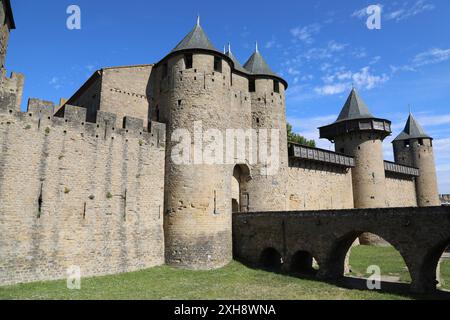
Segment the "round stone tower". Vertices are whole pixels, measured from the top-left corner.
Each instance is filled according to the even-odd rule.
[[[287,171],[288,163],[286,117],[285,92],[288,83],[274,72],[273,72],[260,53],[256,44],[255,52],[244,65],[245,70],[249,73],[249,90],[251,100],[252,128],[258,132],[258,164],[251,166],[251,180],[246,184],[250,196],[249,203],[249,211],[276,211],[285,210],[287,205],[286,194]],[[261,151],[267,152],[267,161],[261,157]],[[267,145],[263,144],[266,139]]]
[[[225,130],[229,127],[230,91],[233,63],[231,59],[213,46],[198,22],[194,29],[180,42],[172,52],[156,65],[152,77],[153,90],[151,105],[152,117],[167,124],[164,225],[165,233],[166,264],[195,269],[208,269],[222,267],[232,260],[231,202],[231,178],[233,174],[233,166],[224,164],[223,138],[225,137]]]
[[[416,178],[416,187],[418,207],[439,206],[441,205],[439,197],[436,170],[433,149],[433,138],[426,134],[424,130],[411,113],[410,114],[404,130],[393,142],[395,161],[401,164],[418,168],[420,171],[420,176]]]
[[[355,166],[352,170],[352,175],[354,204],[355,208],[380,208],[386,206],[385,193],[385,171],[383,155],[382,143],[385,138],[391,134],[391,122],[384,119],[375,118],[369,111],[366,105],[358,95],[354,88],[350,94],[336,122],[330,125],[320,128],[320,132],[321,138],[326,138],[335,143],[336,152],[346,154],[355,157]]]

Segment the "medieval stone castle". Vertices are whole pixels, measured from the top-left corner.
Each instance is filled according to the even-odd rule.
[[[210,269],[224,266],[233,259],[232,212],[302,211],[365,208],[440,206],[432,140],[411,114],[404,129],[393,142],[396,163],[383,160],[382,141],[392,133],[390,121],[373,115],[355,90],[351,92],[337,120],[333,123],[320,128],[320,136],[335,143],[335,152],[293,144],[287,140],[285,93],[289,84],[269,67],[257,49],[242,67],[231,51],[223,53],[212,45],[199,23],[168,55],[155,64],[106,68],[96,71],[68,101],[60,106],[38,99],[29,99],[27,112],[20,112],[24,77],[15,73],[7,77],[4,65],[10,31],[15,27],[10,1],[2,0],[0,8],[1,37],[0,142],[0,284],[65,278],[68,266],[80,266],[83,276],[128,272],[164,264],[196,269]],[[262,175],[262,165],[243,160],[233,164],[207,164],[181,165],[174,163],[171,155],[176,143],[170,138],[177,129],[184,128],[194,132],[193,121],[201,121],[204,129],[279,129],[279,169],[275,175]]]

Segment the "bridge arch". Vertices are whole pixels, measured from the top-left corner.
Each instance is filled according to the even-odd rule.
[[[353,243],[363,234],[371,233],[386,241],[390,245],[400,254],[412,280],[413,278],[412,270],[414,266],[413,261],[409,261],[410,253],[407,248],[403,248],[401,244],[394,238],[388,235],[372,230],[354,230],[356,231],[351,231],[337,238],[329,248],[325,256],[325,260],[323,268],[320,268],[319,273],[320,278],[332,280],[342,278],[345,274],[345,267],[349,260]]]
[[[444,253],[446,252],[450,245],[450,237],[445,240],[441,241],[430,248],[422,257],[419,263],[419,267],[414,270],[413,281],[412,288],[413,286],[413,291],[420,292],[431,292],[436,290],[439,283],[440,274],[439,276],[440,268],[438,268],[441,259]]]
[[[261,252],[259,260],[259,265],[264,269],[277,272],[281,271],[284,263],[282,256],[277,249],[276,249],[272,247],[267,247]]]
[[[315,276],[319,269],[317,260],[314,256],[310,251],[303,250],[299,250],[294,253],[290,259],[289,270],[291,273],[304,275],[311,276]],[[317,264],[313,263],[316,262]]]

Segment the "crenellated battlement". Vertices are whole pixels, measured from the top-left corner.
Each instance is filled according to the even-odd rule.
[[[56,106],[51,102],[33,98],[29,99],[27,108],[27,112],[20,112],[15,109],[16,98],[15,94],[6,92],[0,98],[0,114],[6,115],[12,121],[19,121],[23,122],[24,127],[31,126],[35,126],[43,132],[45,132],[46,128],[59,127],[66,133],[70,130],[78,130],[83,136],[88,133],[91,137],[106,139],[113,139],[117,136],[121,136],[125,138],[138,138],[150,145],[165,148],[165,124],[155,122],[151,122],[148,129],[144,125],[144,120],[131,117],[123,117],[123,128],[116,128],[116,115],[112,113],[102,111],[98,111],[96,122],[86,122],[86,109],[81,107],[66,105],[64,109],[56,116],[54,113]]]

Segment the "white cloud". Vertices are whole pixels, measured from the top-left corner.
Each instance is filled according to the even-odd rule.
[[[377,76],[370,73],[370,68],[368,67],[364,67],[360,72],[354,73],[352,77],[354,82],[358,87],[362,87],[368,90],[372,89],[378,85],[383,83],[389,80],[389,77],[385,74],[384,74]]]
[[[300,71],[294,68],[290,67],[289,69],[288,67],[287,73],[290,75],[295,76],[300,75]]]
[[[49,82],[50,85],[56,90],[58,90],[62,88],[61,79],[55,76],[54,77],[53,76]]]
[[[394,20],[397,22],[413,17],[421,13],[428,11],[435,10],[435,5],[431,4],[426,0],[418,0],[411,6],[409,2],[405,2],[401,8],[397,8],[385,14],[384,17],[387,20]]]
[[[351,17],[358,18],[358,19],[362,19],[369,16],[367,12],[367,9],[370,7],[368,6],[361,9],[354,11],[351,15]],[[375,4],[378,6],[379,6],[382,10],[384,6],[381,4]]]
[[[337,52],[342,51],[346,46],[347,48],[348,44],[342,44],[337,42],[333,40],[329,42],[328,45],[329,50],[333,52]]]
[[[275,40],[271,40],[267,42],[266,41],[265,47],[266,49],[270,49],[274,47],[276,45],[276,41]]]
[[[338,83],[336,84],[330,85],[326,85],[321,87],[317,87],[314,89],[317,94],[322,95],[332,95],[339,94],[347,90],[352,86],[347,83]]]
[[[412,59],[410,63],[405,65],[399,66],[395,66],[391,65],[390,67],[392,74],[402,71],[416,72],[418,68],[428,65],[441,63],[446,61],[450,59],[450,49],[432,48],[427,51],[419,53]]]
[[[357,10],[352,13],[351,17],[355,17],[361,19],[367,16],[367,7],[364,7],[364,8]]]
[[[310,43],[314,42],[313,36],[320,32],[321,26],[318,24],[312,24],[307,26],[301,27],[299,26],[294,28],[290,31],[292,35],[293,35],[295,40],[299,40],[307,44],[312,44]]]
[[[434,5],[429,3],[428,0],[418,0],[411,5],[411,1],[406,1],[401,4],[398,2],[394,2],[386,4],[386,6],[380,4],[376,4],[382,8],[383,13],[382,18],[388,21],[390,20],[398,22],[402,21],[420,14],[427,11],[431,11],[435,9]],[[368,6],[363,8],[355,11],[351,14],[351,17],[361,19],[368,17],[367,10]]]
[[[389,80],[389,76],[385,74],[377,75],[371,73],[370,69],[371,68],[367,66],[356,72],[348,71],[350,70],[342,70],[338,71],[333,74],[329,74],[322,78],[325,84],[324,86],[316,87],[314,90],[317,94],[322,95],[332,95],[339,94],[345,91],[350,89],[354,85],[361,89],[370,90],[384,83]]]
[[[417,54],[413,60],[413,64],[416,66],[421,66],[430,64],[434,64],[446,61],[450,58],[450,48],[448,49],[433,48],[433,49],[428,50],[428,51]]]
[[[421,125],[426,126],[438,126],[448,124],[450,124],[450,114],[442,114],[444,115],[434,116],[418,116],[418,120]],[[450,146],[450,141],[449,144]]]

